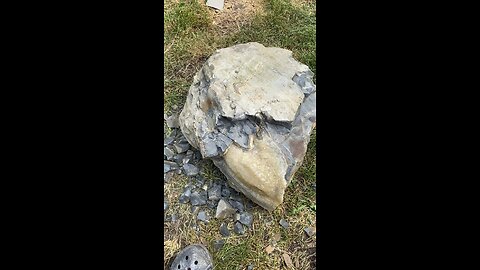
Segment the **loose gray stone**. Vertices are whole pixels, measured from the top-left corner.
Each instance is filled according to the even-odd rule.
[[[249,266],[248,264],[247,270],[253,270],[254,268],[254,266],[250,264]]]
[[[220,200],[221,196],[221,185],[215,184],[208,190],[208,199],[211,200]]]
[[[304,230],[310,238],[311,237],[315,234],[315,229],[311,227],[307,227],[305,228],[304,229]]]
[[[232,186],[253,201],[269,211],[273,210],[282,203],[285,190],[301,164],[305,155],[312,131],[316,123],[316,87],[313,82],[313,74],[307,66],[293,59],[291,51],[279,48],[268,48],[258,43],[252,42],[218,50],[206,62],[194,78],[194,82],[190,88],[185,105],[179,117],[180,126],[182,133],[191,145],[200,151],[203,158],[211,158],[216,166],[220,169]]]
[[[224,223],[222,223],[220,227],[220,231],[221,235],[226,237],[230,236],[230,233],[226,224]]]
[[[177,114],[172,114],[171,116],[167,117],[166,121],[169,128],[179,128],[180,126]]]
[[[253,220],[253,215],[247,212],[244,212],[240,214],[239,222],[240,222],[250,228],[252,224]]]
[[[200,208],[197,206],[191,206],[191,212],[193,213],[198,209]]]
[[[243,200],[240,194],[238,193],[233,193],[230,195],[230,199],[240,202]]]
[[[194,176],[198,174],[199,173],[199,169],[194,165],[190,164],[184,164],[183,167],[184,170],[186,175],[189,176]]]
[[[177,164],[173,162],[167,161],[164,160],[164,173],[166,173],[172,170],[174,170],[178,168],[178,165]]]
[[[224,6],[224,0],[207,0],[206,5],[214,8],[220,10],[222,10]]]
[[[184,163],[182,163],[185,156],[184,154],[176,154],[175,156],[174,154],[173,160],[175,163],[181,166]]]
[[[175,150],[176,148],[177,153],[183,153],[187,151],[190,147],[190,146],[187,141],[186,143],[178,143],[174,144]]]
[[[182,160],[183,165],[184,164],[188,164],[190,162],[190,158],[186,157],[185,156]]]
[[[229,201],[233,208],[234,208],[241,212],[244,211],[244,207],[242,203],[235,200],[229,200]]]
[[[174,137],[170,136],[164,139],[164,146],[166,146],[172,144],[174,141]]]
[[[243,235],[245,231],[244,230],[243,225],[239,222],[237,221],[234,226],[234,231],[236,234]]]
[[[207,215],[205,211],[200,211],[197,216],[197,219],[201,221],[206,222],[208,221],[208,219]]]
[[[207,203],[207,207],[211,209],[216,209],[218,205],[219,204],[214,201],[208,200]]]
[[[190,197],[190,203],[195,206],[204,205],[205,205],[207,201],[206,196],[206,192],[202,191],[203,192],[199,192],[195,191],[194,193],[193,191]]]
[[[173,172],[167,172],[169,173],[164,173],[164,183],[168,183],[171,179],[173,176]]]
[[[164,200],[164,210],[165,212],[168,208],[169,207],[168,202],[165,202]]]
[[[173,150],[172,150],[168,147],[164,147],[164,157],[165,155],[168,160],[172,160],[175,154]]]
[[[218,204],[215,217],[218,219],[222,219],[232,215],[235,213],[235,209],[232,208],[230,204],[225,201],[226,200],[221,199]]]
[[[221,196],[223,197],[227,197],[226,198],[230,197],[231,191],[229,187],[225,186],[224,187],[223,185],[222,190]]]
[[[287,229],[289,226],[289,224],[286,220],[282,219],[281,219],[279,223],[283,228]]]
[[[223,239],[218,240],[214,241],[214,250],[217,251],[221,249],[224,245],[225,244],[225,240]]]
[[[180,203],[184,203],[184,204],[189,202],[190,201],[191,193],[191,187],[186,187],[188,188],[185,188],[183,193],[180,195],[179,200]]]

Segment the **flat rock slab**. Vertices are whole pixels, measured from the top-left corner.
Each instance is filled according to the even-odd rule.
[[[245,231],[243,226],[240,222],[236,222],[234,226],[234,231],[236,234],[243,235]]]
[[[226,224],[224,223],[222,223],[220,227],[220,234],[225,237],[226,237],[230,236],[230,233]]]
[[[247,212],[244,212],[240,214],[239,221],[240,222],[250,228],[253,222],[253,215]]]
[[[223,10],[224,6],[224,0],[207,0],[206,5],[210,7],[212,7],[219,10]]]
[[[225,200],[221,199],[218,204],[216,211],[216,215],[214,216],[218,219],[221,219],[231,216],[235,213],[235,209],[227,202]]]
[[[209,58],[195,77],[183,109],[179,115],[180,128],[186,139],[193,147],[199,150],[203,158],[210,158],[226,177],[230,185],[267,210],[273,210],[282,203],[285,191],[293,176],[300,166],[306,153],[311,133],[316,123],[316,87],[313,82],[313,74],[307,66],[293,59],[291,51],[279,48],[268,48],[258,43],[252,42],[218,50]]]
[[[288,229],[289,225],[289,224],[286,220],[282,219],[281,219],[279,223],[283,228]]]
[[[316,231],[316,228],[309,227],[305,227],[307,228],[304,228],[305,233],[310,237],[313,237],[311,236],[315,235]]]
[[[205,211],[200,211],[197,216],[197,220],[199,220],[204,222],[208,222],[208,217]]]

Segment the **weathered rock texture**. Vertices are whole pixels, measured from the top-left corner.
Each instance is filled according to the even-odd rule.
[[[291,51],[278,48],[268,48],[258,43],[247,43],[219,50],[210,57],[195,77],[179,119],[181,130],[191,145],[199,150],[204,158],[211,158],[216,166],[226,175],[230,185],[267,210],[274,210],[283,200],[284,192],[303,160],[311,134],[316,122],[316,88],[312,80],[313,74],[307,66],[293,59]]]

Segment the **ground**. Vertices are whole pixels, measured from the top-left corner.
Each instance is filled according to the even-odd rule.
[[[316,70],[315,48],[316,36],[315,0],[226,0],[224,11],[216,11],[206,6],[204,1],[196,1],[164,0],[164,82],[165,114],[181,110],[194,75],[209,56],[217,49],[243,43],[255,41],[267,46],[281,47],[291,50],[295,59],[309,66],[312,71]],[[164,268],[168,269],[176,253],[188,244],[203,243],[213,255],[215,269],[246,269],[250,263],[257,269],[287,269],[282,255],[286,252],[291,258],[295,269],[315,269],[316,261],[315,242],[316,236],[308,237],[303,230],[307,226],[316,227],[316,201],[314,184],[316,183],[316,142],[314,130],[303,165],[296,174],[286,192],[284,203],[273,212],[269,212],[258,206],[249,211],[255,216],[252,228],[239,237],[232,232],[233,220],[227,223],[232,235],[225,239],[225,245],[218,251],[213,250],[213,241],[222,239],[219,230],[220,222],[212,218],[208,224],[196,222],[196,213],[192,213],[188,204],[179,204],[178,197],[188,180],[183,176],[177,176],[164,186],[165,199],[170,205],[165,215],[177,214],[177,222],[165,222],[164,227]],[[213,165],[211,161],[205,160],[203,164],[205,177],[211,180],[224,177]],[[286,230],[280,226],[279,221],[283,218],[291,224]],[[276,249],[268,255],[264,249],[270,244]],[[274,244],[273,239],[278,232],[281,236],[280,240]],[[210,215],[215,216],[212,209]]]

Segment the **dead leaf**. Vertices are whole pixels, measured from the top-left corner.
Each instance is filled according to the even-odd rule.
[[[289,255],[285,253],[283,254],[283,258],[287,267],[289,268],[293,268],[293,264]]]

